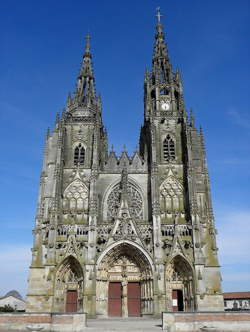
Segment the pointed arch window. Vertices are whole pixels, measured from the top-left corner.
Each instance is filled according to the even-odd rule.
[[[85,160],[85,149],[84,147],[80,142],[79,145],[75,148],[74,153],[74,165],[79,165],[77,164],[83,165]]]
[[[161,64],[160,73],[160,80],[162,83],[166,81],[165,69],[163,63]]]
[[[163,142],[163,157],[165,161],[170,161],[175,159],[175,145],[174,141],[169,134],[168,134],[164,141]]]

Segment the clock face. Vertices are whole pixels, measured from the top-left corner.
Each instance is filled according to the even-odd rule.
[[[169,110],[170,106],[169,102],[162,102],[161,105],[161,109],[165,111]]]

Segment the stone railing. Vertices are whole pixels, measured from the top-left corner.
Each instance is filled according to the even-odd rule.
[[[191,236],[192,234],[192,226],[186,225],[162,225],[161,228],[161,232],[162,236],[174,236],[177,231],[180,236]]]
[[[113,225],[107,224],[103,224],[105,225],[99,225],[97,231],[98,235],[104,237],[108,237],[111,232],[113,228]]]
[[[57,236],[64,236],[66,237],[73,234],[73,235],[80,236],[87,236],[88,234],[88,230],[89,230],[88,226],[82,225],[58,225],[57,228]]]

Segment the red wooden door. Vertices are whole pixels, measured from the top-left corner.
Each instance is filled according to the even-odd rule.
[[[127,294],[128,304],[128,316],[140,316],[141,312],[141,300],[140,283],[138,282],[131,282],[129,283],[128,284],[128,290]]]
[[[178,311],[178,295],[177,290],[172,290],[172,307],[173,311]]]
[[[75,290],[71,291],[67,291],[66,298],[66,312],[77,312],[77,291]]]
[[[108,315],[111,316],[121,316],[122,314],[122,287],[120,282],[111,282],[109,283],[108,296]]]
[[[183,294],[182,290],[172,290],[172,301],[173,311],[183,311],[184,307],[183,298]]]

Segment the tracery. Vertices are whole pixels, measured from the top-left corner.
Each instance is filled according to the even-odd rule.
[[[80,142],[76,148],[75,147],[74,154],[74,165],[79,165],[77,164],[83,165],[85,160],[85,149],[84,147]]]
[[[143,219],[143,201],[142,196],[136,187],[130,182],[128,182],[127,187],[127,196],[129,207],[129,211],[132,218],[139,219]],[[107,201],[107,206],[108,210],[107,213],[107,218],[110,219],[116,218],[117,216],[120,205],[121,199],[121,191],[120,184],[121,183],[117,184],[109,195]]]
[[[179,211],[183,210],[183,188],[179,181],[175,178],[173,176],[169,176],[162,184],[160,188],[160,189],[161,212],[163,217],[167,217],[164,215],[170,211]]]
[[[171,161],[175,159],[175,145],[174,141],[169,134],[168,134],[163,142],[163,156],[165,161]]]
[[[80,179],[76,179],[67,187],[64,193],[63,204],[63,206],[64,210],[68,210],[73,211],[77,210],[78,211],[84,211],[88,209],[88,190],[87,188]]]

